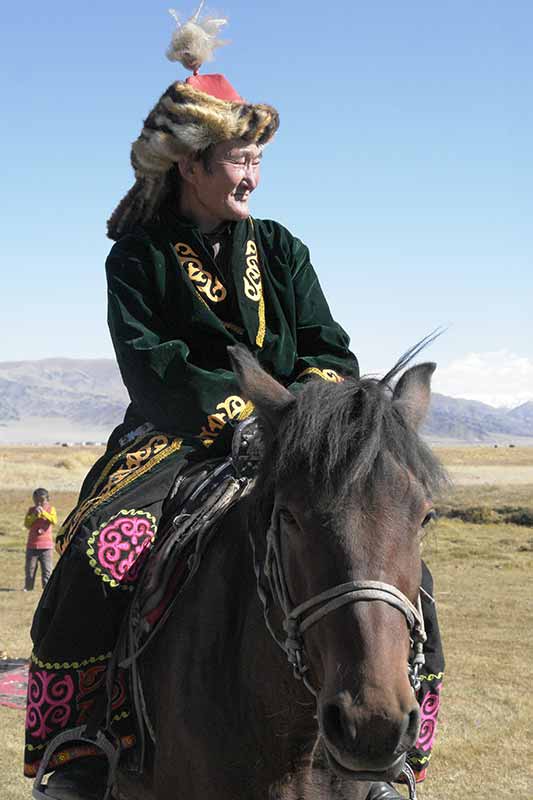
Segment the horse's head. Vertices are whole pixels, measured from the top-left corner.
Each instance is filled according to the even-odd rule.
[[[262,370],[245,348],[235,347],[229,352],[244,395],[254,403],[263,429],[265,454],[258,490],[260,514],[264,516],[263,532],[253,535],[261,588],[277,607],[272,627],[280,640],[282,618],[287,636],[284,646],[294,667],[316,691],[318,724],[331,765],[337,772],[354,777],[395,777],[403,765],[406,751],[415,743],[419,726],[419,712],[409,668],[414,640],[423,638],[417,604],[421,574],[420,544],[425,526],[432,516],[431,493],[445,477],[441,467],[417,434],[430,402],[430,379],[436,365],[423,364],[406,369],[392,392],[387,383],[401,368],[391,370],[386,380],[365,379],[340,383],[308,382],[295,396]]]

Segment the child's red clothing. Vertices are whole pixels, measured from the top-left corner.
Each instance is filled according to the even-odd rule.
[[[54,546],[52,537],[53,525],[57,524],[57,513],[55,508],[48,503],[41,504],[41,510],[38,514],[36,506],[29,507],[24,522],[25,527],[29,529],[27,544],[27,549],[53,549]]]

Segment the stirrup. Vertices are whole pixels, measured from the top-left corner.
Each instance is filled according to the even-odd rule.
[[[100,748],[107,758],[109,767],[106,790],[103,800],[111,800],[111,793],[120,754],[120,744],[114,744],[102,730],[98,730],[95,736],[87,735],[87,725],[83,725],[76,728],[70,729],[55,736],[46,748],[34,781],[32,789],[32,797],[36,800],[51,800],[51,796],[46,793],[46,785],[42,781],[47,767],[54,753],[60,745],[66,742],[79,741],[94,745]]]

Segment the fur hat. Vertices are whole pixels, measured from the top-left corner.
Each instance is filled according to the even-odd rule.
[[[155,214],[168,192],[167,174],[179,156],[200,153],[212,145],[232,139],[263,145],[272,138],[279,125],[278,113],[273,107],[263,104],[250,104],[243,100],[223,75],[199,75],[198,70],[202,62],[211,58],[213,48],[225,43],[217,38],[218,29],[225,23],[225,19],[199,19],[202,3],[196,14],[175,32],[167,54],[169,60],[178,60],[188,68],[194,70],[194,74],[183,82],[174,82],[164,93],[145,121],[140,136],[132,145],[131,161],[135,174],[136,182],[116,208],[108,222],[108,237],[115,240],[130,231],[137,224],[146,222]]]

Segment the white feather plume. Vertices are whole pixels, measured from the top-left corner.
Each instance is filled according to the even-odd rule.
[[[196,72],[203,63],[213,59],[213,50],[228,43],[218,38],[219,31],[229,21],[224,17],[217,18],[208,16],[200,20],[200,13],[206,0],[202,0],[195,14],[183,24],[180,23],[178,13],[173,9],[169,9],[169,13],[173,16],[176,22],[176,29],[173,34],[171,42],[166,52],[167,58],[171,61],[179,61],[185,68]]]

